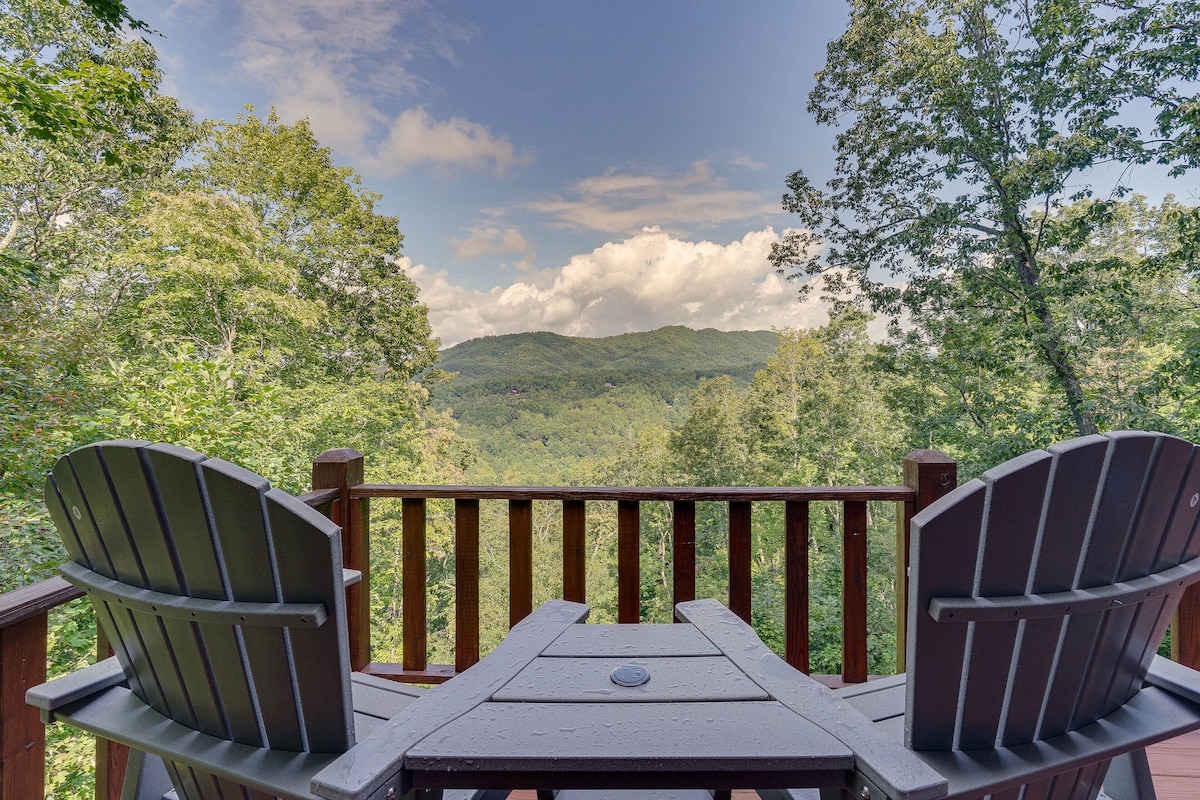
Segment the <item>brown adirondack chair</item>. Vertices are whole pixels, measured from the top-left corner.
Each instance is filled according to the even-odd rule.
[[[1013,459],[962,486],[917,515],[913,520],[907,641],[908,674],[848,688],[841,695],[949,780],[950,797],[1007,800],[1075,800],[1105,794],[1114,797],[1154,798],[1143,747],[1200,726],[1200,674],[1155,655],[1185,588],[1199,578],[1200,448],[1187,441],[1157,433],[1123,432],[1076,439]]]
[[[46,502],[71,559],[61,570],[68,580],[87,590],[116,657],[29,691],[27,700],[41,709],[45,721],[59,720],[136,749],[123,796],[160,796],[173,785],[180,798],[310,798],[309,783],[314,774],[412,701],[421,690],[350,672],[343,587],[351,578],[342,569],[339,526],[260,477],[235,465],[174,446],[132,441],[113,441],[82,447],[61,458],[46,481]],[[171,784],[153,779],[162,769],[139,769],[143,752],[162,757]]]

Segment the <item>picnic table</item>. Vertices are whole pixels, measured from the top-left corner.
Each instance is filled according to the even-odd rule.
[[[516,627],[493,652],[470,670],[428,693],[313,778],[313,793],[330,800],[402,797],[412,790],[475,789],[778,789],[798,787],[849,787],[855,795],[928,800],[946,795],[946,781],[827,688],[794,669],[766,648],[750,627],[715,600],[680,603],[676,611],[683,624],[585,625],[588,606],[564,601],[549,601]]]

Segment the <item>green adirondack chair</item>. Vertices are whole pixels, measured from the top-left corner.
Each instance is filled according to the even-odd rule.
[[[1155,655],[1186,587],[1200,578],[1200,454],[1193,443],[1157,433],[1120,432],[1080,438],[1018,457],[970,481],[915,516],[912,526],[906,674],[842,690],[841,697],[898,738],[949,781],[950,797],[1007,800],[1077,800],[1097,797],[1101,789],[1113,798],[1154,798],[1144,746],[1200,727],[1200,674]]]
[[[72,561],[62,566],[63,576],[87,592],[116,655],[110,660],[28,691],[27,700],[41,709],[45,721],[61,721],[135,748],[123,796],[159,797],[172,788],[182,800],[217,798],[310,798],[310,777],[420,695],[419,689],[350,672],[343,586],[355,577],[343,571],[339,528],[329,520],[252,472],[180,447],[133,441],[112,441],[79,448],[58,461],[46,483],[46,502]]]

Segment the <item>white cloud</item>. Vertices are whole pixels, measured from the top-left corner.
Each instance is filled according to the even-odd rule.
[[[730,221],[764,217],[778,213],[778,199],[761,193],[730,189],[726,180],[714,175],[708,161],[697,161],[685,174],[669,174],[614,170],[578,181],[564,194],[525,203],[524,209],[549,216],[557,225],[611,233],[631,233],[647,226],[657,226],[668,229],[678,226],[711,226]]]
[[[440,167],[459,167],[482,170],[492,168],[496,174],[503,174],[514,166],[527,165],[533,161],[533,155],[528,151],[518,152],[507,137],[493,135],[488,128],[459,117],[453,117],[445,121],[434,119],[423,106],[406,110],[390,124],[386,141],[370,160],[372,166],[385,175],[394,176],[417,164],[430,163]]]
[[[307,116],[318,139],[363,169],[394,176],[417,164],[492,170],[498,173],[531,162],[532,154],[516,149],[506,136],[494,134],[484,125],[459,117],[439,119],[423,107],[409,107],[399,113],[386,111],[415,97],[426,88],[426,82],[409,68],[418,55],[433,54],[453,63],[455,46],[474,37],[475,30],[447,17],[422,0],[288,0],[239,0],[241,18],[233,53],[238,65],[236,80],[261,86],[286,122]]]
[[[731,159],[730,163],[734,165],[757,171],[767,169],[767,165],[754,159],[747,154],[742,153]]]
[[[706,241],[688,242],[656,229],[648,229],[619,242],[605,244],[590,253],[572,257],[567,265],[531,274],[524,280],[482,291],[456,286],[445,271],[436,271],[403,257],[400,264],[421,287],[421,302],[427,306],[434,331],[446,346],[474,337],[523,331],[546,330],[574,336],[598,337],[679,324],[694,328],[712,327],[724,330],[765,330],[773,326],[816,327],[827,322],[825,306],[814,297],[799,302],[796,285],[777,275],[768,260],[771,245],[781,238],[768,227],[725,245]]]
[[[526,253],[532,250],[532,245],[517,229],[512,227],[502,230],[495,227],[473,229],[470,235],[462,239],[451,237],[450,245],[457,259],[470,260],[493,254]]]

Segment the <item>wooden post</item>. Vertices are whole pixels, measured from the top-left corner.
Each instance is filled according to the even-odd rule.
[[[24,696],[27,689],[46,681],[47,612],[43,611],[27,618],[0,628],[0,797],[15,800],[33,800],[44,796],[45,748],[45,729],[36,708],[26,705]]]
[[[48,611],[84,594],[59,576],[0,594],[0,798],[18,800],[40,800],[44,795],[45,753],[45,729],[37,709],[24,703],[27,689],[45,682],[47,673],[47,649]]]
[[[369,502],[366,498],[351,500],[350,488],[364,483],[364,456],[353,449],[344,448],[326,451],[313,461],[312,486],[313,490],[334,488],[340,491],[340,498],[334,505],[333,521],[342,527],[343,566],[361,572],[362,580],[347,589],[348,634],[351,668],[356,671],[364,669],[370,661],[369,526]]]
[[[809,597],[809,503],[801,501],[787,501],[785,505],[785,632],[786,661],[793,667],[807,674],[810,670],[809,649],[810,626],[809,621],[810,606]]]
[[[728,505],[729,518],[728,522],[729,536],[728,542],[729,564],[729,609],[749,625],[752,621],[751,605],[752,591],[751,575],[752,567],[752,536],[751,519],[752,507],[750,502],[730,501]]]
[[[895,583],[897,623],[896,627],[897,673],[906,671],[906,646],[910,528],[911,520],[914,515],[957,487],[957,463],[938,450],[914,450],[903,459],[903,485],[916,490],[916,501],[902,504],[897,515],[896,577]]]
[[[479,661],[479,527],[480,505],[478,499],[460,499],[455,500],[456,533],[455,538],[455,672],[462,672]]]
[[[528,499],[509,499],[509,623],[510,629],[532,612],[532,501]]]
[[[426,502],[424,498],[403,498],[402,503],[402,629],[403,667],[405,671],[424,671],[427,667],[427,582],[426,559]]]
[[[845,683],[864,683],[868,676],[867,631],[867,596],[866,589],[867,567],[867,501],[846,501],[843,505],[843,526],[842,549],[843,577],[842,678]]]
[[[563,599],[574,602],[586,603],[586,503],[581,500],[564,500],[562,504],[563,514]]]
[[[674,501],[673,506],[673,607],[679,603],[695,599],[696,587],[695,538],[696,524],[696,509],[694,501]],[[672,619],[677,622],[681,621],[673,614]]]
[[[622,500],[618,502],[618,623],[631,624],[640,623],[640,506],[638,502]]]

